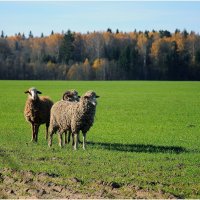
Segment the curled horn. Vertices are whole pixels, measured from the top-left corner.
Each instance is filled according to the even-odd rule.
[[[68,97],[72,96],[71,92],[70,91],[66,91],[63,95],[63,98],[61,99],[65,100],[65,96],[69,96]]]

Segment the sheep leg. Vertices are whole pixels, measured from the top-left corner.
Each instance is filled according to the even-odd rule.
[[[72,146],[74,146],[74,134],[72,132]]]
[[[74,133],[76,134],[72,134],[74,135],[74,140],[75,138],[74,143],[74,150],[77,150],[78,148],[78,133]]]
[[[63,141],[62,134],[64,132],[58,132],[58,135],[59,145],[62,149],[63,145]]]
[[[66,133],[64,135],[65,139],[64,137],[64,143],[65,145],[69,143],[70,141],[69,137],[70,135],[70,131],[68,134],[68,140],[67,137],[67,130],[63,133]]]
[[[70,143],[71,131],[72,130],[69,130],[68,137],[68,145]],[[72,137],[73,137],[73,136],[72,135]]]
[[[34,142],[35,140],[35,127],[33,123],[31,123],[32,129],[32,137],[31,142]]]
[[[85,151],[86,147],[86,133],[83,133],[83,148]]]
[[[78,134],[78,143],[81,144],[83,143],[81,141]],[[74,146],[74,138],[72,134],[72,146]],[[70,141],[70,137],[71,133],[70,131],[68,138],[69,143]]]
[[[64,131],[64,143],[66,146],[67,142],[67,131]]]
[[[39,125],[35,125],[35,142],[39,141],[38,140],[38,137]]]
[[[74,135],[72,133],[72,146],[74,146],[74,136],[73,138]],[[81,144],[82,144],[82,143],[79,138],[79,134],[77,137],[78,137],[78,143]],[[71,133],[70,132],[70,134],[71,134]],[[69,134],[69,136],[70,136],[70,135]],[[70,141],[70,140],[69,139],[69,141]]]
[[[51,132],[50,130],[49,139],[48,146],[51,147],[52,145],[53,134],[56,132],[53,130]]]

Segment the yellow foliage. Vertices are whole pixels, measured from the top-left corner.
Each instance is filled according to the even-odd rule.
[[[179,31],[178,33],[174,33],[172,36],[171,40],[174,41],[176,41],[178,48],[179,52],[180,51],[184,50],[184,45],[185,41],[183,40],[185,40],[183,36]]]
[[[147,37],[142,33],[143,34],[139,34],[137,43],[140,48],[143,48],[144,44],[145,46],[147,42]]]
[[[97,69],[101,67],[101,59],[97,58],[94,62],[92,67],[95,69]]]
[[[89,65],[89,61],[88,58],[86,58],[83,64],[85,66]]]
[[[151,56],[156,58],[158,55],[160,43],[160,40],[156,40],[156,41],[152,43],[151,52]]]
[[[56,64],[55,66],[55,63],[50,62],[52,61],[48,61],[47,66],[48,69],[52,69],[55,68]]]

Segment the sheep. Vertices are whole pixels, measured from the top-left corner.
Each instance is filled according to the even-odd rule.
[[[78,97],[78,92],[76,90],[72,89],[73,90],[67,90],[63,95],[62,100],[73,102],[78,102],[80,97],[79,95]]]
[[[79,96],[77,91],[73,89],[69,90],[68,90],[63,94],[62,99],[63,100],[71,102],[78,102],[80,97],[81,96]],[[71,131],[69,131],[68,136],[68,141],[67,138],[67,131],[65,131],[65,136],[64,134],[65,140],[64,138],[65,144],[70,143]],[[79,139],[79,143],[81,143],[80,141]],[[73,140],[72,145],[74,142]]]
[[[48,140],[48,130],[50,119],[50,110],[53,104],[53,102],[47,97],[43,96],[39,97],[38,94],[42,94],[43,93],[39,91],[35,88],[33,87],[23,93],[28,94],[28,97],[26,101],[24,111],[24,115],[26,120],[31,123],[32,131],[32,137],[31,141],[33,142],[37,142],[38,140],[38,135],[39,127],[40,125],[45,123],[46,125],[46,140]]]
[[[85,151],[86,143],[86,134],[89,130],[93,124],[96,110],[96,107],[97,103],[96,98],[100,98],[99,97],[96,93],[92,91],[88,91],[81,97],[79,102],[75,103],[75,102],[60,101],[55,103],[52,108],[51,110],[50,123],[49,142],[48,144],[50,148],[52,146],[52,142],[53,134],[57,131],[58,131],[59,139],[59,144],[61,148],[63,144],[62,139],[62,135],[64,131],[68,130],[72,131],[72,135],[74,139],[75,136],[74,150],[78,149],[78,140],[79,132],[82,131],[83,137],[83,148]]]

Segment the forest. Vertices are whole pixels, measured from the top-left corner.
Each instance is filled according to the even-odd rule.
[[[0,40],[0,79],[27,80],[200,80],[200,38],[199,34],[192,31],[190,33],[185,30],[181,31],[177,29],[172,33],[166,30],[153,31],[144,31],[122,32],[117,29],[114,33],[109,27],[106,31],[98,31],[83,33],[73,32],[69,30],[61,33],[55,33],[52,31],[47,37],[42,33],[40,37],[34,37],[31,31],[27,37],[22,33],[15,34],[14,36],[6,36],[3,30],[1,31]]]

